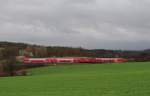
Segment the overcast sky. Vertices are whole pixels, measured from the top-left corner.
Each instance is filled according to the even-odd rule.
[[[0,41],[11,41],[31,43],[39,44],[44,45],[51,45],[81,47],[92,49],[103,49],[101,48],[110,49],[124,49],[131,50],[135,49],[137,50],[150,48],[150,0],[0,0]]]

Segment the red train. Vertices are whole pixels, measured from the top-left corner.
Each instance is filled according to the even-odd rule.
[[[23,63],[27,64],[38,63],[111,63],[115,62],[118,63],[122,62],[126,62],[129,60],[122,58],[89,58],[75,57],[70,57],[68,58],[25,58],[23,59]]]

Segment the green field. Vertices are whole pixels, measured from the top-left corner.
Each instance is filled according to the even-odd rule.
[[[29,71],[30,75],[31,76],[21,77],[10,77],[0,78],[0,96],[150,96],[150,62],[145,62],[147,63],[140,62],[142,63],[133,63],[111,64],[93,64],[75,65],[53,66],[42,68],[36,68]]]

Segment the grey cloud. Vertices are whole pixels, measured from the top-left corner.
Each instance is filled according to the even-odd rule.
[[[150,5],[150,1],[148,0],[89,0],[32,0],[0,0],[0,40],[4,40],[25,42],[41,44],[46,45],[52,45],[69,46],[91,48],[123,49],[143,49],[150,48],[150,40],[149,38],[150,34],[149,29],[150,31],[150,10],[149,12]]]

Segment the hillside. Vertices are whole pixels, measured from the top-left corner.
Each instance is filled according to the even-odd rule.
[[[109,58],[113,57],[117,57],[130,58],[128,59],[132,58],[132,60],[143,61],[149,61],[150,59],[150,51],[148,50],[142,50],[138,51],[130,50],[115,50],[97,49],[90,49],[92,50],[81,48],[66,47],[52,46],[45,46],[29,44],[22,43],[8,42],[0,42],[0,59],[6,58],[10,56],[16,56],[23,55],[29,57],[109,57]]]

